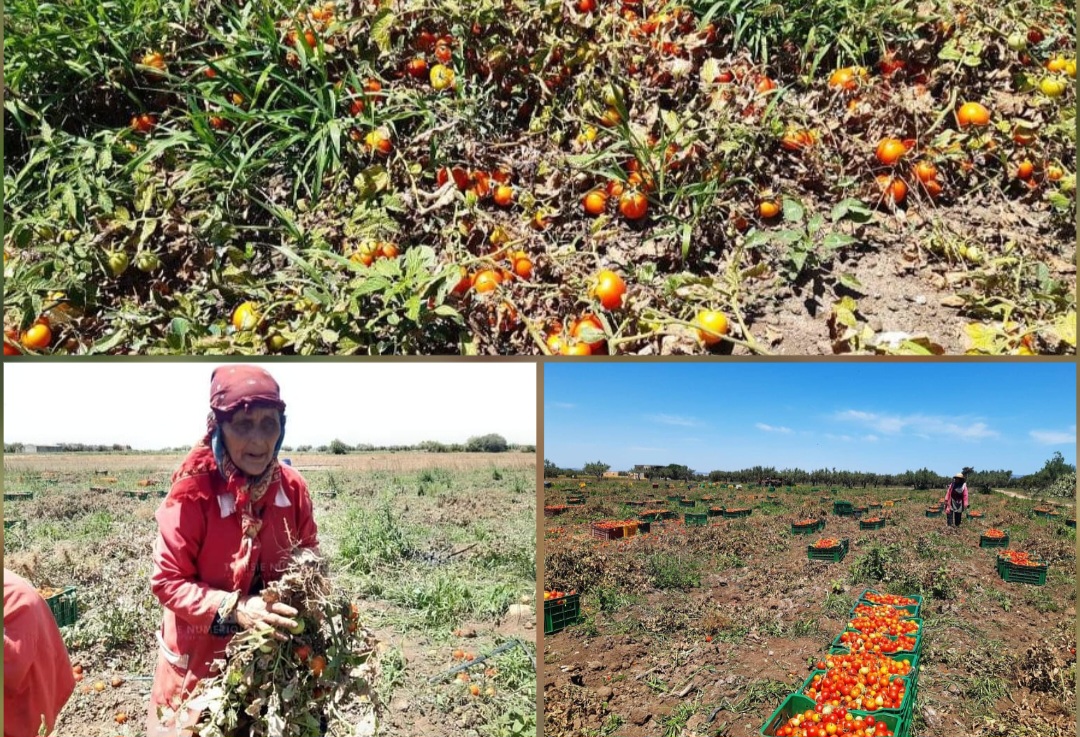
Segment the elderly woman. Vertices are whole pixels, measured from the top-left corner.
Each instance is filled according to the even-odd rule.
[[[283,629],[295,627],[296,610],[281,603],[268,604],[258,595],[264,584],[276,580],[297,548],[317,548],[317,532],[307,485],[297,471],[277,461],[285,427],[285,403],[280,399],[278,383],[263,368],[246,365],[230,365],[217,368],[212,375],[207,433],[173,475],[171,489],[156,513],[159,530],[153,554],[152,590],[166,610],[158,637],[159,653],[148,713],[148,737],[183,735],[199,714],[193,709],[176,712],[201,679],[211,674],[212,661],[223,656],[231,636],[241,629],[271,626],[277,639],[289,639]]]

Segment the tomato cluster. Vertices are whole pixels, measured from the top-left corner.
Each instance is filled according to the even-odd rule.
[[[729,513],[738,513],[749,512],[751,508],[730,508],[726,510]]]
[[[846,631],[840,635],[840,642],[854,653],[865,652],[892,654],[900,651],[911,652],[915,650],[916,639],[902,635],[895,639],[883,633],[877,632],[869,633]]]
[[[1019,551],[1005,550],[1000,553],[999,556],[1008,559],[1012,564],[1021,566],[1032,567],[1039,567],[1045,565],[1039,560],[1031,558],[1029,553]]]
[[[815,525],[817,524],[817,520],[811,519],[804,519],[796,522],[793,524],[797,527],[803,527]]]
[[[818,704],[814,711],[807,710],[790,718],[785,724],[776,730],[777,737],[830,737],[834,735],[849,735],[853,737],[893,737],[894,734],[885,723],[870,715],[864,716],[851,714],[845,708]]]
[[[839,547],[841,544],[840,540],[835,538],[823,538],[815,542],[813,547],[819,549],[833,549]]]
[[[608,521],[593,523],[593,527],[599,529],[608,530],[631,527],[636,529],[638,523],[634,520],[625,520],[621,521]]]
[[[545,513],[552,513],[556,514],[564,512],[568,509],[568,505],[550,505],[544,507]]]
[[[867,601],[875,604],[897,606],[910,606],[919,604],[916,600],[912,598],[898,595],[887,594],[867,593],[863,598]]]
[[[575,593],[573,590],[567,591],[565,592],[557,590],[549,591],[545,590],[544,595],[544,601],[552,601],[564,598]]]
[[[1001,530],[994,528],[986,530],[985,537],[997,539],[1001,539],[1005,537],[1005,533]]]
[[[848,625],[849,629],[857,630],[865,634],[877,633],[895,636],[916,634],[919,630],[919,624],[912,619],[901,619],[897,609],[887,607],[877,607],[877,612],[859,616],[851,620]]]
[[[882,518],[878,517],[868,517],[863,520],[863,522],[868,523],[878,523],[882,521]]]
[[[900,710],[906,695],[906,682],[894,676],[907,676],[911,670],[910,660],[897,661],[872,653],[831,654],[824,663],[826,672],[814,674],[804,694],[818,703],[866,711],[875,711],[881,709]]]

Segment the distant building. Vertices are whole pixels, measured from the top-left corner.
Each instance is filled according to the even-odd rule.
[[[655,465],[635,465],[632,470],[628,475],[631,478],[638,480],[655,477],[663,469],[667,466]]]
[[[50,453],[57,453],[62,452],[62,449],[58,446],[39,445],[31,444],[24,444],[22,452],[27,454]]]

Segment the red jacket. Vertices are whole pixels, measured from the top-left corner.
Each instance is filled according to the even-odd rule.
[[[46,726],[46,733],[51,733],[57,716],[73,691],[75,684],[71,663],[55,620],[46,602],[28,581],[4,568],[4,599],[3,610],[4,644],[3,668],[4,708],[3,737],[31,737],[38,735],[43,718]]]
[[[315,547],[318,543],[310,496],[304,479],[293,468],[283,465],[281,482],[270,485],[255,511],[262,510],[262,526],[254,544],[249,565],[240,565],[242,532],[232,493],[226,492],[226,482],[211,461],[203,464],[176,481],[156,513],[159,530],[153,553],[152,591],[166,610],[158,637],[159,659],[151,695],[148,724],[149,735],[171,734],[157,719],[158,706],[174,707],[188,695],[200,680],[210,674],[212,660],[223,657],[230,637],[214,635],[209,632],[223,598],[233,590],[250,593],[257,563],[264,583],[280,579],[282,563],[289,557],[294,546]],[[233,586],[238,576],[241,585]]]
[[[962,502],[964,510],[968,507],[968,489],[965,481],[960,487],[954,490],[952,482],[948,485],[945,501],[945,509],[948,513],[952,508],[952,502],[955,495],[955,499]]]

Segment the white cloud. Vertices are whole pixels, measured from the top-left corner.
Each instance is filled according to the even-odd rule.
[[[1041,430],[1033,430],[1028,433],[1037,443],[1045,445],[1054,445],[1065,444],[1074,445],[1076,442],[1076,427],[1074,424],[1069,430],[1065,431]]]
[[[755,427],[766,432],[775,432],[788,434],[793,432],[790,428],[782,426],[773,426],[760,422],[755,424]]]
[[[566,402],[548,402],[549,406],[562,409],[572,409],[576,407],[576,405],[572,403]]]
[[[662,414],[656,414],[654,415],[648,415],[647,419],[660,424],[689,427],[695,427],[701,425],[700,421],[694,418],[676,415]]]
[[[984,422],[971,418],[949,418],[938,416],[921,414],[903,415],[873,413],[856,410],[846,410],[835,414],[834,419],[843,422],[849,422],[865,426],[883,435],[895,435],[907,432],[914,436],[926,438],[937,437],[949,437],[954,439],[972,441],[995,437],[1000,434],[991,428]]]

